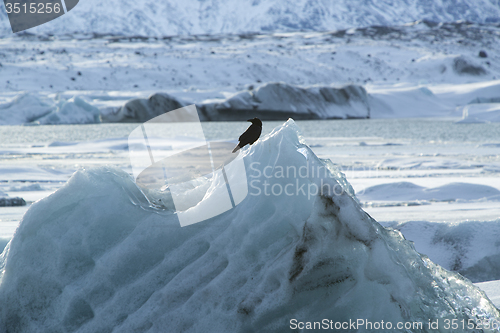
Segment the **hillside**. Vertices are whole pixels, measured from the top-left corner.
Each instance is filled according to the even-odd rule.
[[[70,13],[58,19],[28,31],[35,33],[63,34],[73,32],[84,32],[88,33],[160,36],[172,35],[230,33],[285,31],[324,31],[376,25],[397,25],[424,19],[436,22],[446,22],[465,20],[477,23],[500,22],[500,0],[458,0],[454,1],[412,0],[341,0],[337,1],[321,0],[299,0],[291,2],[284,0],[243,0],[239,1],[221,0],[150,1],[116,0],[99,1],[93,0],[82,0]],[[0,6],[0,35],[7,35],[11,34],[4,6]]]

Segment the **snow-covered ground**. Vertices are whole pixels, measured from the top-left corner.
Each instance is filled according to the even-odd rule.
[[[468,120],[496,120],[492,116],[498,108],[500,89],[500,28],[495,25],[480,25],[463,22],[434,25],[428,23],[419,22],[406,26],[362,28],[327,32],[309,32],[232,35],[206,35],[151,38],[116,36],[99,36],[79,34],[51,36],[43,35],[17,35],[0,39],[0,124],[19,124],[37,121],[41,123],[88,123],[97,122],[95,107],[104,115],[112,113],[132,98],[145,98],[157,92],[167,93],[182,103],[212,104],[216,102],[223,104],[226,99],[239,92],[255,89],[269,82],[280,82],[299,87],[340,87],[351,84],[365,88],[368,94],[367,104],[372,118],[417,117],[461,117],[466,114]],[[488,107],[479,112],[475,104],[488,103]],[[13,114],[12,107],[21,110]]]
[[[242,0],[237,2],[229,0],[211,0],[207,1],[191,0],[165,0],[160,2],[123,0],[109,0],[105,1],[88,0],[81,1],[69,14],[29,31],[37,33],[49,33],[55,35],[77,32],[85,32],[99,34],[118,34],[152,36],[163,36],[197,34],[238,33],[278,31],[322,31],[374,25],[383,26],[401,24],[423,19],[435,22],[448,22],[462,20],[478,23],[500,22],[500,8],[498,0],[456,0],[451,3],[447,1],[421,0],[344,0],[333,1],[323,0],[318,1],[300,0],[292,2],[285,0]],[[11,33],[4,7],[0,5],[0,35]]]

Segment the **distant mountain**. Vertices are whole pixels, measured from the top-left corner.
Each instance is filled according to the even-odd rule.
[[[447,22],[461,20],[466,20],[477,23],[500,22],[500,0],[308,0],[183,0],[145,1],[127,0],[80,0],[79,4],[69,13],[58,19],[29,30],[34,33],[43,33],[62,34],[72,32],[157,36],[172,35],[285,31],[309,30],[313,31],[332,30],[378,25],[397,25],[424,19],[437,22]],[[0,34],[5,36],[11,34],[4,5],[0,5]]]

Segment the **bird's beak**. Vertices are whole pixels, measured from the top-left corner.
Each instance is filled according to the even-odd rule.
[[[253,120],[254,119],[251,119],[247,120],[247,122],[252,122]]]

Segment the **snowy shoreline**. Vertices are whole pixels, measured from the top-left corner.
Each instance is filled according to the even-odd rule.
[[[246,35],[177,36],[164,39],[156,37],[98,36],[92,34],[36,35],[26,34],[0,38],[0,88],[0,124],[24,124],[38,121],[43,124],[112,122],[125,120],[138,122],[160,112],[147,107],[149,96],[165,96],[163,112],[178,105],[197,104],[204,113],[205,120],[246,120],[248,112],[257,110],[262,117],[284,121],[290,116],[301,119],[356,118],[455,117],[466,122],[497,121],[500,85],[500,45],[497,41],[500,31],[499,25],[462,22],[433,24],[421,21],[402,26],[372,27],[336,31],[314,32],[263,33]],[[124,106],[135,98],[143,114],[137,114],[137,108],[128,113]],[[291,102],[290,97],[301,97]],[[19,105],[8,105],[18,100]]]
[[[198,109],[201,121],[244,121],[251,116],[257,116],[263,120],[285,120],[291,117],[298,120],[379,118],[419,118],[423,117],[456,118],[460,123],[499,122],[500,105],[497,101],[500,97],[500,80],[475,83],[427,86],[397,85],[386,87],[370,86],[367,91],[361,86],[352,85],[343,87],[319,86],[303,88],[282,83],[268,83],[231,95],[226,99],[209,99],[196,104]],[[3,97],[4,103],[0,102],[0,125],[30,125],[84,124],[129,122],[136,123],[144,122],[166,112],[194,103],[165,93],[155,93],[147,98],[136,98],[126,101],[127,93],[122,93],[123,97],[116,97],[119,93],[100,91],[81,91],[62,94],[23,93],[13,98]],[[115,104],[124,103],[120,106],[109,106],[109,100]],[[196,93],[192,93],[190,97],[197,101]]]

